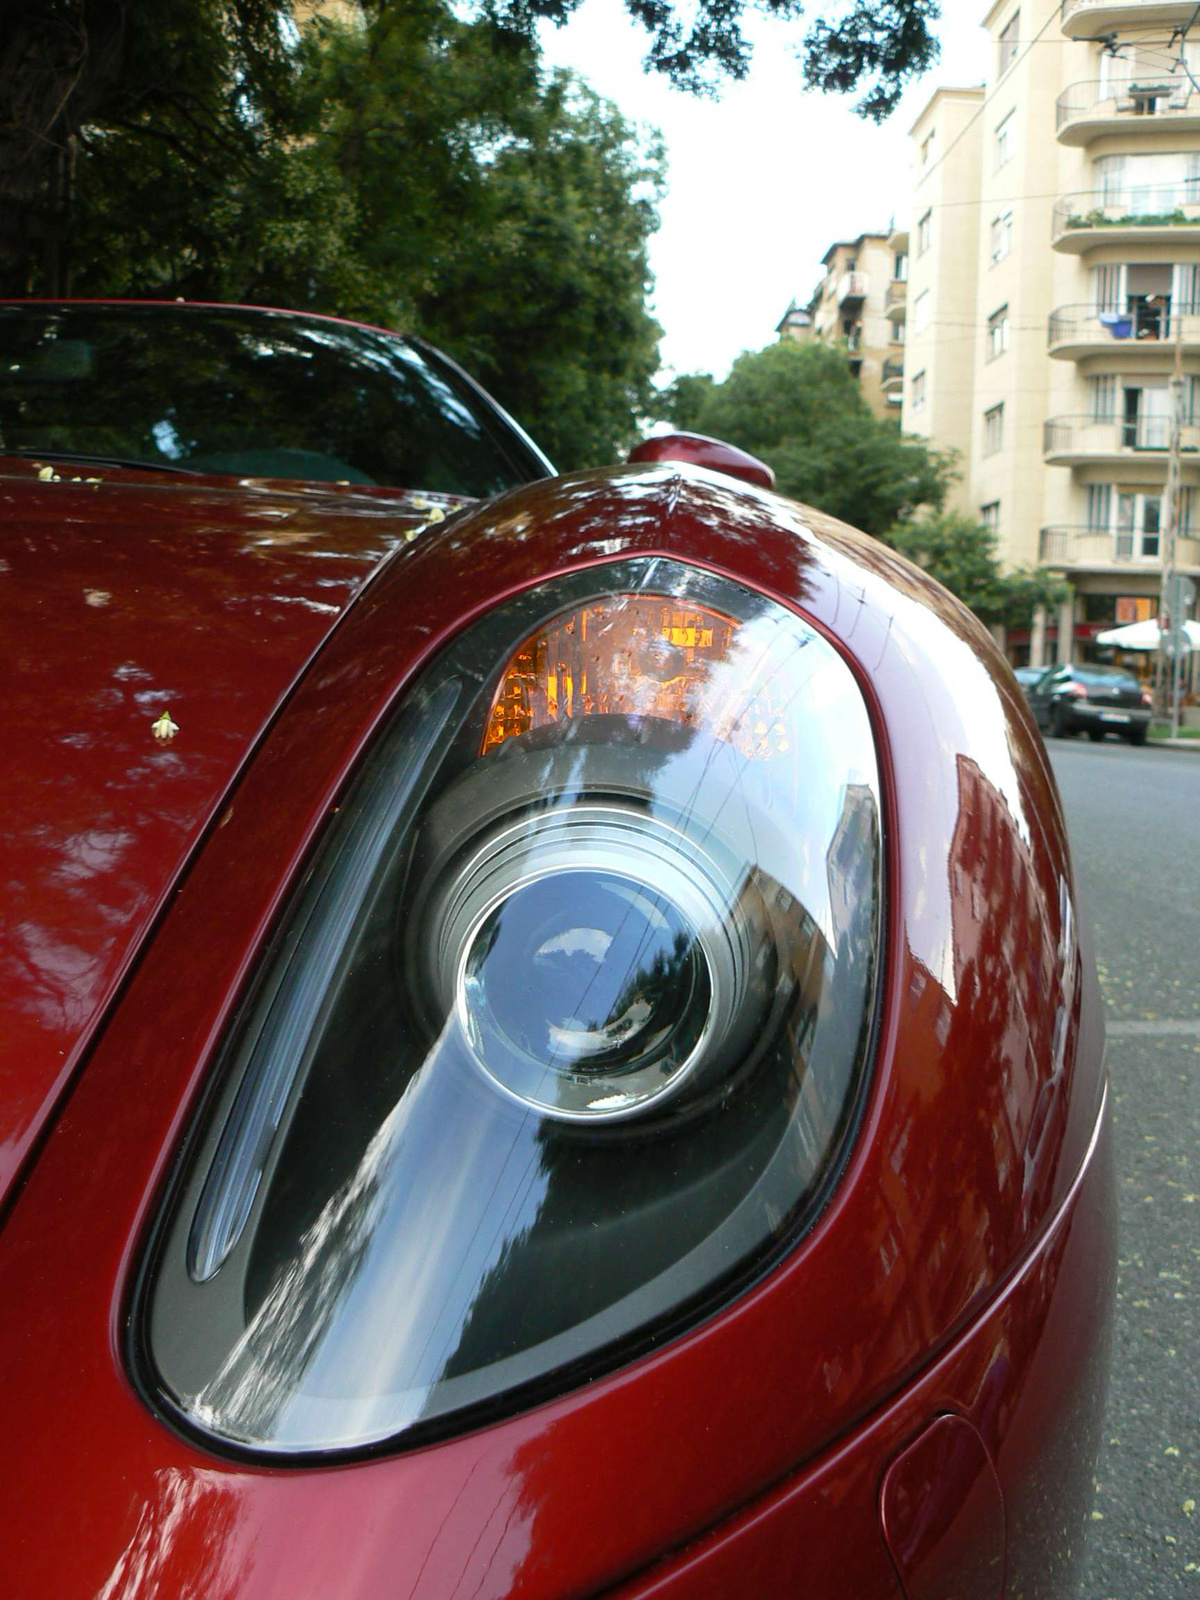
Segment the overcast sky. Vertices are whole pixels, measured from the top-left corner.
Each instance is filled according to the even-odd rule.
[[[621,0],[587,0],[565,28],[543,27],[543,45],[548,63],[573,68],[629,118],[659,128],[666,141],[669,169],[661,226],[651,246],[656,316],[664,330],[661,356],[668,371],[709,371],[721,378],[739,352],[768,344],[792,297],[806,301],[820,273],[820,259],[831,242],[906,219],[910,153],[907,130],[936,86],[981,83],[986,65],[983,0],[944,0],[949,17],[939,27],[943,59],[908,92],[897,114],[881,127],[858,119],[846,98],[803,93],[793,41],[765,21],[757,26],[754,65],[747,81],[727,88],[719,101],[700,100],[670,88],[662,77],[642,70],[646,36],[626,15]]]

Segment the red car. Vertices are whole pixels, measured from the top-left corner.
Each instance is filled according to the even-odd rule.
[[[1057,1600],[1074,1592],[1103,1402],[1114,1275],[1114,1192],[1100,997],[1075,899],[1064,821],[1042,746],[1012,676],[967,611],[874,540],[771,493],[762,465],[702,439],[656,440],[625,467],[563,477],[459,369],[418,344],[335,320],[232,307],[83,305],[0,306],[0,591],[5,669],[0,1071],[0,1353],[5,1419],[0,1526],[4,1600],[131,1600],[135,1597],[692,1600],[805,1594],[827,1600]]]

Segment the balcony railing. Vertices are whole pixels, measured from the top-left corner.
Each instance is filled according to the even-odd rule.
[[[1200,226],[1200,181],[1182,180],[1172,184],[1132,186],[1119,191],[1098,190],[1067,195],[1058,200],[1053,210],[1052,235],[1057,244],[1075,232],[1129,229],[1158,230]]]
[[[1057,308],[1050,316],[1048,326],[1048,347],[1052,353],[1063,348],[1104,347],[1113,344],[1136,343],[1142,351],[1164,345],[1172,347],[1178,336],[1186,347],[1200,345],[1200,305],[1185,305],[1176,314],[1169,296],[1135,298],[1122,309],[1099,308],[1093,305],[1073,305]]]
[[[1131,78],[1120,82],[1085,81],[1070,86],[1057,100],[1056,123],[1059,134],[1077,123],[1113,121],[1121,125],[1129,123],[1133,132],[1157,118],[1175,122],[1187,116],[1200,116],[1200,94],[1186,76]]]
[[[1058,458],[1097,458],[1120,457],[1127,455],[1165,453],[1169,445],[1171,424],[1168,416],[1142,416],[1136,420],[1100,419],[1083,416],[1053,417],[1044,423],[1044,454],[1047,460]],[[1182,429],[1184,451],[1194,452],[1200,449],[1200,425],[1188,423]]]
[[[839,281],[837,297],[840,304],[850,300],[861,300],[867,296],[869,285],[869,280],[866,274],[858,272],[845,272]]]
[[[1041,563],[1057,567],[1091,566],[1100,567],[1119,565],[1155,569],[1161,566],[1161,537],[1131,529],[1114,530],[1084,526],[1059,525],[1040,529],[1039,559]],[[1192,534],[1183,534],[1176,541],[1176,564],[1181,567],[1200,566],[1200,540]]]
[[[899,279],[891,279],[888,284],[885,294],[885,312],[889,317],[898,318],[906,308],[907,300],[907,281]]]

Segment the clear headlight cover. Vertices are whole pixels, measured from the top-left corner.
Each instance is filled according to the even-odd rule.
[[[514,1409],[626,1360],[709,1313],[774,1260],[816,1213],[846,1151],[865,1074],[881,938],[880,782],[867,711],[849,668],[816,632],[788,611],[729,582],[664,559],[643,559],[556,580],[496,609],[443,653],[401,705],[340,808],[233,1031],[208,1117],[163,1215],[139,1307],[139,1360],[146,1383],[187,1425],[240,1450],[295,1454],[410,1443]]]

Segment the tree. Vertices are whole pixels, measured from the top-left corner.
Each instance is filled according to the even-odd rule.
[[[647,251],[662,174],[659,146],[566,73],[546,78],[533,51],[499,43],[493,26],[461,23],[442,0],[381,9],[364,28],[319,24],[294,45],[292,78],[281,109],[258,112],[243,129],[235,83],[216,117],[234,130],[197,157],[175,112],[162,106],[117,128],[86,129],[80,140],[80,185],[73,216],[74,293],[249,301],[334,312],[421,334],[463,361],[533,433],[562,468],[611,460],[629,446],[651,397],[659,331],[645,307],[650,284]]]
[[[800,46],[805,82],[821,91],[843,93],[864,91],[857,109],[877,121],[894,109],[906,82],[922,72],[937,59],[938,46],[931,29],[940,14],[940,0],[854,0],[847,12],[844,4],[826,7],[835,17],[819,16],[810,26]],[[798,20],[805,12],[804,0],[695,0],[686,6],[679,0],[623,0],[629,13],[649,33],[648,69],[666,74],[675,85],[697,92],[712,92],[725,78],[743,79],[748,72],[753,52],[744,25],[748,9],[784,21]],[[501,27],[528,39],[540,18],[562,23],[575,11],[582,0],[487,0],[487,11]]]
[[[679,379],[667,392],[658,412],[679,425],[685,414],[694,430],[719,437],[760,457],[775,470],[779,491],[879,536],[921,506],[941,506],[952,471],[950,459],[921,440],[901,433],[894,423],[876,417],[865,401],[843,353],[825,345],[782,341],[738,358],[725,382],[716,385],[696,374]]]
[[[885,542],[928,572],[967,605],[984,623],[1025,626],[1038,606],[1053,608],[1068,597],[1067,586],[1045,568],[1021,569],[1005,575],[997,559],[995,535],[961,512],[923,515],[895,526],[885,536]]]
[[[682,374],[657,394],[654,411],[655,416],[670,423],[674,428],[684,431],[701,431],[700,423],[704,407],[715,386],[713,376],[705,374]]]
[[[291,65],[278,0],[157,0],[150,6],[131,0],[4,0],[0,45],[0,290],[62,293],[67,286],[72,201],[78,190],[80,142],[86,129],[120,130],[135,118],[145,127],[161,121],[163,142],[198,153],[254,147],[254,117],[229,117],[231,103],[277,110],[289,83]]]
[[[291,0],[5,0],[0,36],[0,289],[18,294],[37,286],[55,294],[64,291],[72,200],[79,191],[78,154],[84,131],[164,124],[163,138],[199,165],[212,148],[234,145],[253,152],[266,109],[275,120],[287,103],[296,56]],[[931,26],[940,12],[939,0],[851,0],[849,8],[829,0],[804,37],[800,50],[805,82],[826,92],[861,93],[859,111],[877,120],[893,109],[905,83],[926,69],[938,56]],[[723,80],[744,78],[753,55],[744,25],[748,8],[782,20],[798,20],[805,9],[801,0],[632,0],[622,2],[649,35],[647,67],[696,92],[713,92]],[[582,0],[474,0],[474,21],[492,33],[498,52],[530,53],[539,20],[567,21]],[[365,25],[422,29],[427,0],[359,0]],[[231,89],[241,115],[232,125],[227,118]]]
[[[434,285],[416,299],[420,327],[466,363],[516,416],[531,419],[540,442],[560,467],[601,464],[622,456],[637,437],[639,420],[652,402],[660,331],[645,307],[651,284],[646,245],[657,222],[655,203],[662,181],[658,146],[641,142],[615,109],[577,83],[559,78],[552,84],[541,126],[498,152],[480,189],[480,207],[469,248],[457,251]]]

